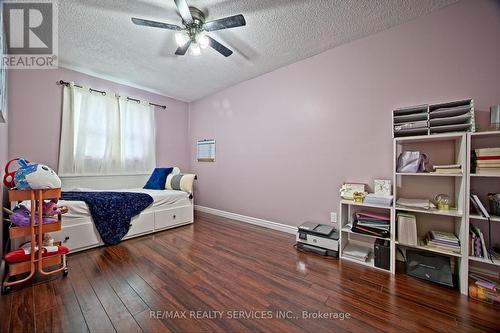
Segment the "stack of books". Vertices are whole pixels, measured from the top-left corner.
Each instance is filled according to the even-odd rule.
[[[432,247],[437,249],[451,252],[460,253],[460,242],[456,235],[452,233],[445,232],[439,231],[429,231],[426,237],[425,242],[427,246]]]
[[[398,229],[397,227],[398,235],[398,242],[403,245],[416,246],[418,245],[417,229],[416,224],[416,218],[415,214],[399,212],[397,214]]]
[[[390,237],[390,215],[378,213],[362,211],[355,214],[354,219],[352,231],[360,233],[374,236],[379,237]]]
[[[461,165],[459,164],[452,164],[448,165],[434,165],[433,168],[434,171],[431,173],[446,174],[461,174],[462,172]]]
[[[385,195],[370,193],[365,196],[365,197],[363,202],[367,204],[377,205],[384,206],[391,206],[393,200],[393,196],[391,195]]]
[[[477,174],[500,174],[500,146],[495,148],[485,148],[475,149],[473,156],[473,172]]]
[[[351,243],[348,243],[345,247],[342,252],[342,256],[348,258],[358,261],[362,262],[366,262],[370,254],[370,249],[366,247],[359,245]]]

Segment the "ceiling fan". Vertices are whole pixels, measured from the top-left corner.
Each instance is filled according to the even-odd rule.
[[[216,20],[205,22],[205,16],[203,12],[197,8],[188,6],[185,0],[174,0],[177,8],[182,20],[183,28],[177,25],[147,20],[133,17],[132,22],[137,25],[146,26],[176,31],[175,38],[178,47],[175,53],[177,55],[185,55],[189,48],[192,55],[200,55],[201,49],[209,46],[226,57],[228,57],[234,52],[211,37],[206,34],[209,32],[242,26],[246,26],[246,22],[243,15],[236,15]]]

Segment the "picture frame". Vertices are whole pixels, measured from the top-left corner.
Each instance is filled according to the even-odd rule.
[[[375,179],[374,182],[374,193],[380,195],[391,195],[392,193],[392,182],[391,180],[383,179]]]

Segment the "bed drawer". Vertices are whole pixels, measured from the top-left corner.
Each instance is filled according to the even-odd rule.
[[[72,223],[72,224],[68,226],[64,226],[64,220],[63,222],[63,228],[59,231],[50,233],[53,238],[57,241],[62,241],[64,246],[68,247],[72,251],[90,247],[102,244],[102,242],[94,225],[92,221],[86,221],[79,224]]]
[[[162,229],[174,226],[179,224],[183,224],[188,223],[193,221],[193,206],[186,206],[182,207],[160,211],[155,211],[155,230]]]
[[[128,233],[123,237],[125,238],[133,237],[132,236],[149,232],[152,232],[154,229],[155,216],[153,211],[149,213],[143,213],[133,218],[132,219],[131,226]]]

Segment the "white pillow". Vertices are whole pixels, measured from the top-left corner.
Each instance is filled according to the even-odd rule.
[[[194,180],[196,176],[195,174],[173,174],[173,172],[167,176],[165,188],[171,190],[178,190],[183,191],[189,193],[193,193],[193,186]]]

